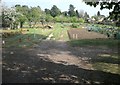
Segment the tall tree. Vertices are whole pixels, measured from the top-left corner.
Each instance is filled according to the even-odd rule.
[[[69,6],[69,10],[68,13],[70,17],[72,17],[76,16],[76,12],[73,10],[75,9],[74,5],[70,4]]]
[[[99,10],[97,13],[97,16],[100,16],[101,15]]]
[[[55,17],[61,14],[61,12],[59,8],[55,5],[53,5],[53,7],[51,9],[51,16],[54,17]]]
[[[79,19],[80,17],[80,15],[77,9],[76,11],[76,15]]]
[[[84,18],[86,21],[89,17],[89,16],[86,11],[84,14]]]

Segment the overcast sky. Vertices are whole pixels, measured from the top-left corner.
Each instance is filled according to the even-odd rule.
[[[36,6],[40,6],[43,11],[46,7],[47,8],[51,9],[52,6],[55,5],[60,9],[63,11],[68,11],[70,3],[71,4],[75,6],[73,7],[76,7],[76,10],[81,11],[79,10],[84,10],[85,11],[91,16],[95,15],[95,13],[96,15],[99,10],[101,14],[107,16],[109,15],[109,10],[107,9],[105,9],[101,11],[99,6],[98,6],[95,8],[85,4],[85,3],[81,1],[83,0],[2,0],[2,4],[3,2],[6,6],[10,7],[13,6],[17,4],[24,5],[33,6],[31,7]]]

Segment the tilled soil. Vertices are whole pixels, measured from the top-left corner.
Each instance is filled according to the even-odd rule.
[[[97,59],[98,54],[112,54],[118,51],[116,50],[118,49],[112,49],[105,47],[104,48],[100,47],[73,47],[69,46],[66,42],[62,41],[57,41],[45,40],[38,44],[35,45],[31,48],[3,48],[2,55],[3,57],[2,62],[2,71],[3,71],[2,75],[3,79],[2,78],[3,83],[80,83],[80,85],[119,85],[119,83],[120,75],[116,74],[109,73],[101,71],[95,70],[92,65],[92,63],[91,65],[92,59]]]
[[[82,29],[74,29],[68,30],[69,37],[72,39],[100,39],[107,38],[107,36],[102,34],[90,31],[87,31],[86,29],[80,28]]]

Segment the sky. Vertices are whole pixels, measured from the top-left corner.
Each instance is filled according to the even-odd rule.
[[[2,3],[7,6],[9,7],[13,6],[17,4],[24,5],[26,5],[34,7],[35,5],[35,7],[40,6],[43,11],[45,8],[51,9],[52,6],[55,5],[62,11],[68,11],[69,7],[70,4],[74,5],[75,8],[76,6],[75,10],[81,11],[79,10],[84,10],[84,12],[86,12],[91,16],[95,15],[95,13],[96,15],[99,10],[101,14],[107,16],[109,15],[109,11],[111,10],[106,9],[100,10],[100,6],[98,6],[95,8],[85,4],[85,3],[81,1],[83,0],[2,0]]]

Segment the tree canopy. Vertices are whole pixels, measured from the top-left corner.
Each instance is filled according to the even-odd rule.
[[[57,6],[55,5],[54,4],[52,8],[51,9],[51,13],[50,11],[51,15],[51,16],[55,17],[61,14],[61,12]]]
[[[83,0],[86,4],[92,6],[97,7],[95,6],[100,5],[100,9],[102,10],[103,9],[109,9],[110,10],[111,9],[113,11],[109,12],[109,14],[111,19],[118,21],[120,21],[120,1],[116,0],[92,0],[86,1],[88,0]]]
[[[73,10],[75,9],[74,5],[70,4],[69,6],[69,10],[68,13],[70,17],[76,16],[76,12]]]

